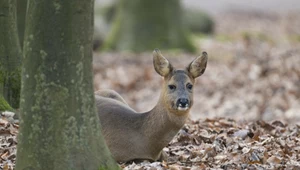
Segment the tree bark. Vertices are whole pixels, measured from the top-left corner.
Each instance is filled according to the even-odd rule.
[[[19,43],[17,28],[16,21],[16,0],[0,0],[0,110],[5,110],[5,108],[1,108],[1,106],[7,105],[6,102],[15,108],[19,108],[20,86],[20,67],[21,63],[20,60],[22,55],[21,50]]]
[[[104,49],[115,50],[122,50],[143,51],[156,48],[165,49],[174,49],[179,48],[188,51],[194,51],[195,49],[188,36],[187,31],[184,27],[182,16],[183,17],[180,1],[176,0],[163,1],[159,0],[144,1],[138,0],[121,0],[119,4],[117,16],[114,22],[113,28],[104,45]]]
[[[18,170],[28,169],[59,170],[74,170],[119,169],[118,165],[113,160],[101,134],[99,117],[96,115],[92,82],[92,44],[93,22],[93,12],[94,0],[55,1],[41,0],[37,1],[29,1],[26,19],[26,24],[22,73],[21,110],[21,114],[20,129],[18,139],[17,161],[16,168]]]
[[[25,22],[27,7],[27,0],[19,0],[17,3],[17,19],[18,33],[21,49],[23,48],[24,35],[25,29]]]

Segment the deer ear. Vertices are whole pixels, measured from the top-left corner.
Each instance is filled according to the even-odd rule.
[[[173,68],[169,61],[164,57],[162,55],[159,49],[155,49],[153,52],[153,61],[154,67],[157,73],[164,77],[168,75],[173,69]]]
[[[188,71],[192,76],[194,78],[201,76],[204,72],[206,68],[208,57],[206,52],[204,52],[203,51],[202,56],[200,56],[193,60],[189,65],[187,69]]]

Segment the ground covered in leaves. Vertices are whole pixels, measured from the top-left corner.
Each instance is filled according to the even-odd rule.
[[[300,169],[300,144],[299,125],[292,126],[288,126],[280,121],[276,121],[269,123],[262,121],[258,121],[250,123],[241,122],[237,122],[231,119],[226,119],[220,118],[218,119],[210,119],[195,121],[191,121],[185,125],[179,133],[164,150],[168,155],[168,160],[161,162],[148,162],[124,164],[120,165],[125,169],[159,169],[188,170],[209,169],[213,168],[218,169]]]
[[[2,112],[0,116],[0,169],[6,170],[10,170],[14,169],[15,166],[17,146],[17,136],[19,127],[18,122],[18,121],[13,119],[14,113],[10,112]]]
[[[138,169],[157,170],[171,169],[176,170],[189,170],[208,169],[212,168],[219,169],[300,169],[300,140],[299,125],[295,125],[289,126],[280,121],[274,121],[269,123],[262,121],[257,121],[249,123],[243,122],[237,122],[233,119],[217,118],[215,119],[209,119],[194,121],[188,121],[186,125],[181,129],[177,135],[164,150],[167,155],[167,159],[161,162],[151,162],[147,161],[141,162],[133,162],[120,164],[120,166],[126,170]],[[17,141],[16,136],[18,132],[18,123],[13,120],[11,114],[6,112],[0,119],[0,169],[9,170],[14,168],[16,159],[16,151]]]

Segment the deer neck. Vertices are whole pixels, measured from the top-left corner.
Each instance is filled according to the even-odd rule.
[[[188,113],[184,115],[179,116],[171,112],[166,106],[165,102],[161,96],[157,104],[153,109],[148,112],[145,113],[146,116],[143,128],[145,133],[151,140],[155,140],[155,144],[157,147],[162,149],[164,147],[170,142],[184,124],[188,116]]]

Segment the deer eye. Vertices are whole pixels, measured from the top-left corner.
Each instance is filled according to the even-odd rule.
[[[175,90],[176,88],[176,86],[174,85],[168,85],[168,88],[171,90]]]
[[[189,83],[185,86],[190,90],[192,90],[193,86],[193,85]]]

